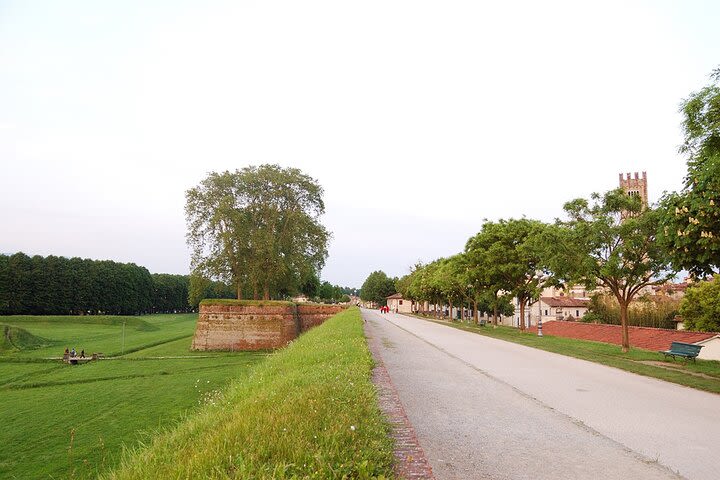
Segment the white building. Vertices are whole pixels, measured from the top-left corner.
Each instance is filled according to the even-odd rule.
[[[716,336],[694,343],[698,345],[704,346],[700,350],[698,357],[699,359],[710,360],[720,360],[720,335],[714,335]]]
[[[413,313],[413,300],[404,299],[400,293],[397,293],[387,297],[387,305],[392,312],[405,313]]]

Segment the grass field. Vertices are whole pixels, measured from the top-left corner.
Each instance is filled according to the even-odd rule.
[[[605,343],[545,335],[539,338],[536,334],[522,332],[516,328],[500,326],[494,329],[492,325],[479,326],[462,322],[451,322],[429,319],[427,320],[484,335],[544,350],[611,366],[635,373],[714,393],[720,393],[720,362],[704,360],[690,361],[685,362],[681,360],[667,362],[663,355],[657,352],[633,348],[627,353],[622,353],[619,346]],[[655,365],[646,362],[666,362],[667,366]]]
[[[173,430],[155,438],[149,446],[128,454],[119,469],[105,477],[112,479],[199,478],[206,479],[276,479],[383,478],[392,476],[392,444],[388,436],[388,426],[378,409],[375,389],[370,381],[372,360],[364,338],[359,310],[354,308],[343,312],[306,333],[253,369],[250,375],[236,380],[224,395]]]
[[[214,403],[230,381],[247,375],[253,366],[266,357],[266,353],[189,352],[197,316],[192,314],[134,317],[0,317],[5,340],[0,351],[0,417],[3,421],[0,437],[0,478],[92,478],[118,464],[123,445],[131,447],[148,442],[154,432],[170,428],[204,405]],[[70,366],[48,358],[61,356],[66,347],[104,353],[109,358],[77,366]]]

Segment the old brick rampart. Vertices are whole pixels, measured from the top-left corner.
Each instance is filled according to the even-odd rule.
[[[328,318],[341,311],[344,307],[336,305],[306,304],[296,304],[291,302],[259,301],[221,301],[201,302],[198,321],[192,344],[193,350],[260,350],[281,348],[305,331],[324,322]]]

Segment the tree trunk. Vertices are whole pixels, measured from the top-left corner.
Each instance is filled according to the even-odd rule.
[[[525,303],[524,299],[519,299],[520,313],[520,321],[519,326],[521,331],[525,331]]]
[[[259,299],[258,292],[258,287],[256,282],[254,282],[253,285],[253,300],[257,300]]]
[[[237,284],[237,298],[238,300],[242,300],[242,286],[239,281]]]
[[[620,307],[621,326],[622,336],[622,353],[628,353],[630,346],[629,341],[628,318],[628,302],[624,302],[619,300],[618,298]]]
[[[497,303],[496,301],[493,307],[493,321],[492,319],[493,326],[497,327],[498,323],[498,319],[497,321],[498,315],[498,310]]]
[[[473,317],[475,324],[479,324],[479,317],[477,309],[477,302],[475,299],[473,302]]]
[[[263,300],[270,300],[270,297],[269,286],[267,282],[264,284],[263,293]]]
[[[451,323],[454,319],[453,318],[453,305],[452,301],[449,301],[449,319]]]

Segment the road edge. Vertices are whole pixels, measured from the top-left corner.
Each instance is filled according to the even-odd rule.
[[[375,363],[371,380],[377,389],[379,407],[391,426],[391,435],[394,440],[395,474],[402,479],[422,479],[435,480],[434,474],[422,448],[418,441],[416,433],[406,414],[396,389],[384,365],[382,357],[380,340],[368,332],[367,321],[363,315],[364,331],[368,347]]]

